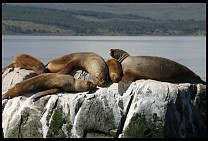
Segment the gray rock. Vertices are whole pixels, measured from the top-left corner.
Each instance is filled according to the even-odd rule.
[[[159,137],[188,138],[195,138],[206,137],[206,85],[185,83],[181,84],[175,84],[150,80],[138,80],[132,83],[125,93],[121,97],[118,93],[118,84],[114,83],[104,88],[99,87],[97,91],[89,94],[89,92],[77,93],[61,93],[45,96],[34,102],[33,103],[32,95],[15,97],[11,99],[2,101],[2,120],[3,136],[6,138],[23,138],[27,137],[32,138],[92,138],[100,137],[105,138],[138,138],[142,137],[151,138]],[[2,93],[6,92],[11,87],[15,84],[31,77],[35,76],[33,71],[19,69],[15,69],[4,73],[2,76]],[[91,78],[89,74],[83,71],[75,71],[72,75],[77,78],[91,80]]]
[[[202,137],[206,137],[206,127],[204,119],[205,119],[204,112],[205,114],[204,104],[202,105],[196,103],[196,100],[199,95],[201,95],[201,100],[206,104],[206,99],[202,100],[202,97],[206,95],[205,91],[207,86],[203,85],[197,85],[197,92],[195,98],[190,96],[195,94],[190,90],[191,84],[180,84],[178,85],[169,83],[153,81],[154,80],[143,81],[145,80],[136,81],[137,88],[135,90],[129,110],[127,115],[122,133],[119,137],[154,137],[152,138],[161,137],[174,137],[181,138]],[[204,92],[201,93],[202,88]]]
[[[2,92],[4,93],[11,87],[15,85],[15,84],[27,79],[32,77],[36,76],[36,73],[34,71],[30,70],[28,70],[17,68],[11,69],[13,68],[10,68],[6,70],[2,75]]]

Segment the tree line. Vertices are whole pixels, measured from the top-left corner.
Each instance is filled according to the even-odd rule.
[[[4,21],[8,20],[13,21],[26,21],[35,23],[40,24],[49,25],[57,27],[63,30],[69,30],[73,31],[73,35],[111,35],[109,34],[116,35],[196,35],[200,33],[206,34],[205,33],[206,22],[192,19],[190,20],[168,20],[154,19],[131,14],[125,15],[107,14],[103,12],[86,11],[82,10],[76,11],[68,11],[51,9],[28,7],[24,7],[13,5],[8,5],[4,4],[2,7],[2,20]],[[43,31],[36,29],[31,28],[31,29],[24,30],[24,28],[21,24],[17,26],[18,25],[13,25],[3,24],[4,31],[3,34],[11,33],[16,34],[14,33],[21,34],[32,34],[36,33],[42,34],[42,33],[46,34],[48,32],[47,30]],[[90,17],[96,19],[90,21],[83,18],[77,17],[79,16],[86,17]],[[100,21],[96,21],[97,18]]]

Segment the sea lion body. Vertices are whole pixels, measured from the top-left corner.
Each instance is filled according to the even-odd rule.
[[[46,73],[28,79],[16,84],[11,88],[4,94],[2,96],[2,100],[8,98],[10,98],[26,94],[32,93],[36,93],[41,91],[45,91],[48,93],[41,93],[41,95],[44,95],[49,93],[46,91],[50,91],[50,89],[54,90],[57,92],[65,91],[66,92],[70,91],[75,92],[83,92],[91,90],[97,87],[92,82],[83,80],[76,79],[73,77],[69,75],[53,73]]]
[[[43,63],[38,59],[30,55],[26,54],[19,54],[21,55],[17,55],[13,60],[11,64],[6,67],[2,69],[2,73],[3,73],[9,68],[20,68],[24,69],[36,71],[34,72],[38,75],[46,72],[47,70],[45,68]]]
[[[119,93],[123,93],[123,91],[127,89],[131,82],[140,79],[152,79],[160,81],[176,83],[199,83],[206,84],[200,77],[188,68],[185,66],[174,61],[165,58],[154,56],[131,56],[126,52],[122,50],[118,49],[111,49],[110,51],[110,55],[121,63],[122,66],[122,70],[124,75],[119,83],[118,90],[119,88]]]
[[[53,60],[48,63],[47,68],[50,72],[55,73],[67,74],[68,73],[73,69],[78,69],[86,71],[91,74],[94,84],[95,84],[99,86],[104,86],[107,84],[108,78],[108,68],[103,58],[97,54],[92,52],[81,52],[77,53],[74,53],[62,56]]]
[[[165,58],[153,56],[129,56],[121,63],[124,75],[127,72],[134,74],[135,79],[152,79],[162,81],[177,83],[200,83],[202,82],[201,78],[192,71],[185,66],[171,60]]]
[[[118,60],[113,58],[108,60],[107,59],[106,63],[108,67],[109,73],[110,78],[113,83],[116,83],[121,80],[122,76],[122,69],[121,64],[117,61]]]

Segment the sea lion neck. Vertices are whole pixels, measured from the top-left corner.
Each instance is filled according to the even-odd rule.
[[[125,60],[128,56],[131,56],[127,53],[124,53],[119,59],[118,57],[118,62],[122,63],[124,59]]]

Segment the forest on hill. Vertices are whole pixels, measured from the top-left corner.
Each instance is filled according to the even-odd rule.
[[[2,4],[2,35],[20,35],[24,34],[31,35],[87,35],[126,35],[130,36],[147,35],[206,35],[206,4],[135,4],[46,4],[15,4]]]

